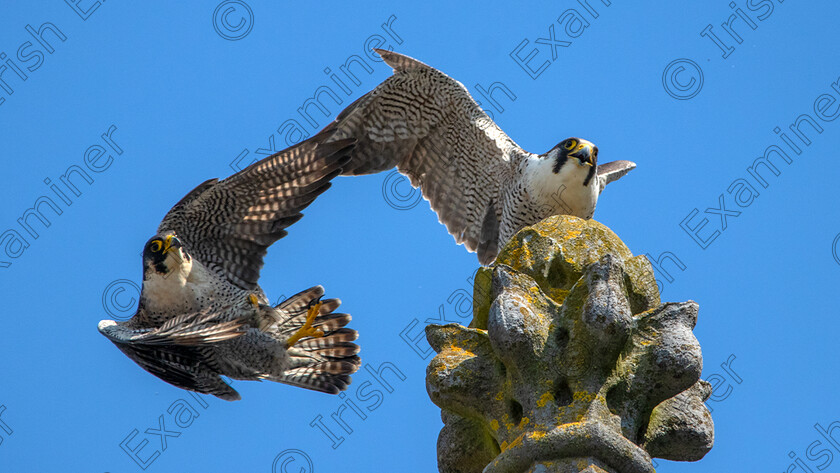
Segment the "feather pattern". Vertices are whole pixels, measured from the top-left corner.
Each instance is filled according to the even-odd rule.
[[[241,396],[223,380],[222,376],[243,380],[270,380],[334,394],[346,388],[360,363],[355,331],[345,327],[352,318],[347,314],[333,312],[341,305],[338,299],[325,299],[312,325],[325,333],[321,338],[304,338],[289,347],[286,341],[306,324],[308,310],[323,297],[324,289],[318,285],[293,296],[274,308],[267,305],[268,300],[257,283],[267,248],[288,233],[286,229],[302,217],[301,211],[330,186],[330,182],[347,162],[354,140],[335,140],[328,142],[304,142],[258,162],[224,180],[209,179],[192,190],[167,213],[144,253],[144,278],[138,311],[126,322],[101,321],[98,330],[146,371],[179,388],[212,394],[227,400],[237,400]]]
[[[637,166],[635,163],[627,160],[618,160],[602,164],[598,166],[597,174],[599,178],[599,193],[602,192],[606,185],[622,177]]]
[[[224,312],[213,312],[207,310],[197,313],[179,315],[161,326],[153,329],[134,329],[109,321],[100,322],[99,330],[125,354],[148,372],[177,387],[215,395],[225,400],[239,400],[239,394],[221,379],[219,367],[213,356],[213,344],[240,337],[246,333],[245,319],[237,319],[218,323]]]
[[[287,234],[285,229],[302,218],[301,212],[330,186],[330,180],[336,176],[347,161],[347,154],[352,147],[353,140],[335,140],[324,144],[304,142],[258,162],[222,181],[212,179],[200,184],[167,213],[158,229],[159,233],[173,232],[182,240],[187,252],[209,269],[241,289],[250,290],[256,288],[267,247]]]
[[[488,227],[483,229],[483,224],[497,222],[501,219],[501,207],[492,205],[503,200],[502,190],[510,186],[521,163],[528,155],[499,128],[476,103],[462,84],[439,71],[411,58],[388,51],[376,50],[396,73],[375,89],[352,104],[321,132],[331,140],[357,139],[351,160],[342,170],[344,175],[358,175],[379,172],[395,166],[402,173],[408,176],[412,185],[419,188],[457,243],[462,243],[471,251],[493,247],[498,235],[498,228]],[[496,218],[484,219],[490,211]]]
[[[396,166],[422,193],[456,242],[477,253],[481,264],[491,264],[504,243],[518,230],[552,215],[564,213],[591,218],[598,195],[589,184],[594,173],[593,168],[562,173],[569,183],[559,178],[532,180],[530,170],[537,168],[549,176],[561,174],[560,167],[571,168],[573,159],[565,164],[556,147],[544,154],[538,155],[523,150],[484,112],[461,83],[440,71],[412,58],[390,51],[376,49],[377,53],[393,68],[394,74],[374,89],[350,105],[313,140],[357,139],[350,161],[343,169],[343,175],[361,175],[383,171]],[[614,180],[624,174],[612,173],[606,179]],[[581,173],[580,182],[573,186]]]

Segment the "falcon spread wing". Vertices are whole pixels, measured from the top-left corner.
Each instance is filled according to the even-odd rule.
[[[622,177],[637,166],[635,163],[627,160],[618,160],[599,165],[598,164],[597,173],[599,178],[600,186],[599,193],[603,191],[606,185]]]
[[[224,180],[212,179],[201,184],[189,193],[168,212],[158,228],[159,233],[174,231],[181,240],[189,253],[223,278],[241,289],[251,290],[256,287],[266,250],[273,243],[287,234],[286,228],[302,218],[301,212],[320,194],[330,187],[330,181],[347,161],[353,140],[334,139],[329,143],[303,142],[256,163]]]
[[[358,175],[378,172],[394,167],[407,176],[414,187],[420,187],[424,196],[457,243],[463,243],[471,251],[478,251],[480,260],[487,254],[495,255],[502,210],[500,186],[512,179],[520,160],[529,155],[504,133],[477,104],[462,84],[439,71],[416,60],[390,51],[375,50],[396,72],[376,88],[349,106],[321,133],[332,133],[330,140],[353,138],[358,139],[350,161],[343,169],[343,175]]]
[[[394,70],[394,74],[370,92],[353,103],[322,131],[327,138],[313,137],[313,141],[355,138],[358,142],[341,174],[356,175],[380,172],[394,166],[409,178],[412,185],[419,188],[457,243],[464,243],[468,250],[477,252],[479,261],[486,265],[494,260],[501,245],[518,230],[554,214],[567,213],[591,219],[600,192],[607,183],[620,177],[636,165],[627,161],[620,161],[593,168],[597,161],[597,147],[583,139],[567,139],[546,153],[538,155],[523,150],[504,133],[479,106],[462,84],[440,71],[409,57],[377,48],[377,52]],[[555,189],[569,189],[560,199]],[[591,177],[603,173],[593,186]]]
[[[221,321],[226,311],[210,312],[206,310],[201,312],[177,316],[155,329],[134,329],[109,321],[100,322],[99,330],[125,354],[145,370],[167,382],[184,389],[213,394],[227,400],[238,400],[240,395],[219,377],[220,368],[216,363],[211,344],[239,337],[246,333],[243,320]]]

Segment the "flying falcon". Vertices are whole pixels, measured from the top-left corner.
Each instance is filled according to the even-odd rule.
[[[350,315],[332,312],[341,305],[338,299],[321,300],[325,290],[320,286],[310,288],[273,307],[257,283],[267,247],[288,233],[284,230],[302,217],[301,211],[330,186],[330,182],[346,163],[354,140],[336,140],[329,143],[303,142],[258,162],[224,180],[210,179],[190,192],[169,211],[143,250],[143,281],[137,312],[127,322],[100,321],[98,330],[141,367],[174,386],[235,401],[241,396],[219,376],[240,380],[269,380],[333,394],[345,389],[360,364],[356,331],[346,328]]]
[[[379,172],[394,167],[409,177],[412,186],[418,187],[456,242],[477,253],[481,265],[493,263],[502,245],[520,229],[553,215],[566,214],[588,219],[592,217],[599,195],[607,184],[620,178],[636,166],[631,161],[617,161],[597,165],[598,147],[582,138],[567,138],[544,154],[533,154],[522,149],[495,124],[479,106],[461,83],[441,72],[412,58],[389,51],[376,49],[377,53],[394,69],[394,75],[349,106],[315,138],[328,141],[352,138],[357,140],[350,162],[342,170],[343,175],[361,175]]]

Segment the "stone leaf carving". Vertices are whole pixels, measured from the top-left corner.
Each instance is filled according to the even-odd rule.
[[[493,472],[653,472],[651,457],[692,462],[701,458],[713,447],[713,422],[704,402],[710,394],[710,385],[700,379],[703,357],[693,332],[699,308],[694,301],[661,304],[652,268],[646,258],[633,255],[612,231],[595,221],[559,215],[522,230],[503,249],[493,267],[478,271],[474,291],[474,316],[469,328],[455,324],[427,326],[427,339],[437,353],[427,368],[427,390],[432,401],[441,408],[444,425],[438,440],[438,465],[442,473]]]

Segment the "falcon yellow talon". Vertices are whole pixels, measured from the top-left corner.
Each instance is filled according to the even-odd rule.
[[[319,302],[309,308],[307,314],[305,323],[299,330],[288,339],[286,343],[287,347],[291,347],[301,339],[307,337],[311,337],[316,338],[324,336],[324,332],[320,329],[314,328],[311,326],[315,319],[319,315],[322,304],[323,303]]]
[[[256,295],[255,294],[251,294],[248,296],[248,300],[256,307],[259,307],[258,299]]]

